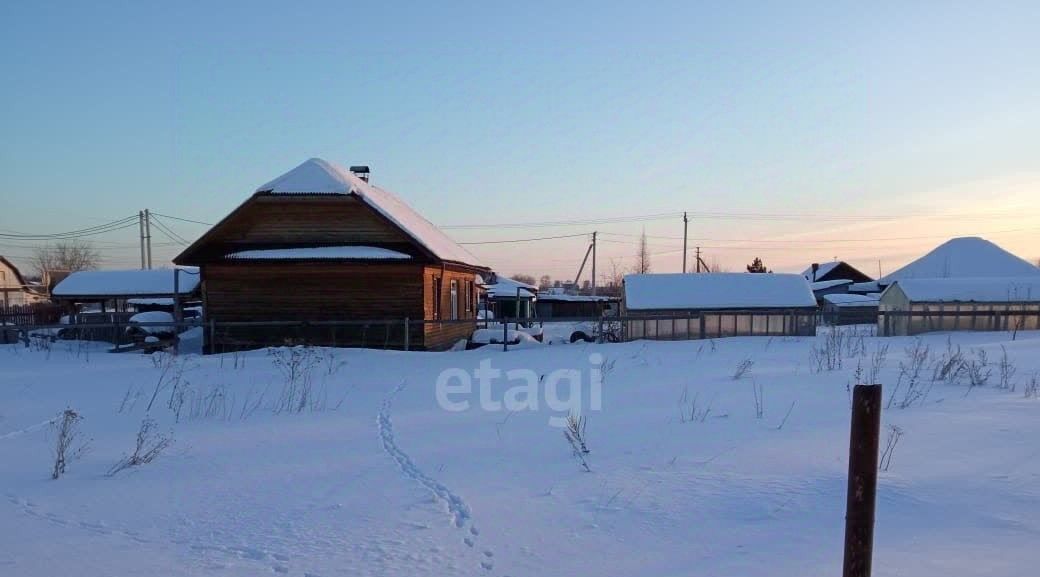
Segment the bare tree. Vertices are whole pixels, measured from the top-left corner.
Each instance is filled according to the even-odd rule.
[[[515,274],[509,277],[518,282],[530,285],[537,285],[537,281],[538,282],[534,276],[529,274],[519,274]]]
[[[706,272],[717,273],[731,272],[731,270],[728,266],[724,265],[720,261],[717,256],[713,256],[709,264],[709,270]]]
[[[548,289],[552,287],[552,280],[550,275],[545,274],[540,277],[538,284],[539,288],[545,290],[543,289]]]
[[[38,247],[34,249],[31,261],[36,273],[45,278],[51,271],[67,271],[72,272],[96,269],[100,263],[100,254],[90,242],[74,239],[72,240],[59,241],[51,245]]]
[[[624,277],[626,271],[622,265],[620,259],[616,258],[611,258],[601,275],[599,288],[613,294],[620,294],[620,290]]]
[[[651,269],[650,253],[648,247],[646,234],[644,229],[640,238],[639,245],[636,256],[636,261],[633,272],[637,274],[642,274],[649,273]]]

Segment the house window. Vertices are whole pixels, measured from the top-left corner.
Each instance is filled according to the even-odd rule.
[[[473,281],[466,281],[465,289],[465,309],[466,313],[472,312],[472,305]],[[468,314],[465,316],[469,319],[472,315]]]
[[[458,288],[458,281],[454,279],[450,281],[450,320],[458,320],[459,316],[459,305],[458,297],[459,299]]]

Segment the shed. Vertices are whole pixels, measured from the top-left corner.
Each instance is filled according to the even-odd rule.
[[[82,304],[100,304],[102,312],[125,312],[130,301],[137,299],[190,299],[198,294],[200,283],[199,269],[192,267],[169,269],[131,270],[103,270],[81,271],[71,273],[56,285],[52,293],[52,299],[64,305],[69,312],[75,312],[75,306]]]
[[[876,323],[879,305],[879,293],[864,294],[857,294],[847,293],[845,294],[827,294],[823,296],[822,314],[825,322],[834,325],[870,324]]]
[[[616,307],[621,300],[617,297],[598,295],[574,295],[557,292],[540,292],[536,304],[537,314],[540,319],[547,320],[554,318],[587,318],[600,317],[612,310],[616,314]]]
[[[425,349],[446,349],[475,330],[477,291],[473,275],[489,272],[479,260],[392,193],[369,183],[367,169],[357,174],[321,159],[312,158],[259,188],[248,199],[174,259],[175,263],[201,267],[206,321],[217,329],[207,331],[204,349],[208,352],[298,342],[335,345]],[[417,323],[405,330],[405,318]],[[303,322],[323,325],[290,325]]]
[[[911,278],[895,281],[881,294],[878,324],[880,334],[888,336],[912,335],[935,331],[972,330],[1037,330],[1040,326],[1040,276],[1020,277],[940,278]]]
[[[506,319],[529,319],[535,315],[535,304],[538,290],[536,286],[492,273],[484,284],[486,304],[486,308],[492,312],[495,318]]]
[[[621,315],[625,317],[650,317],[662,319],[698,318],[699,326],[695,328],[689,324],[673,328],[674,323],[664,325],[667,334],[661,334],[661,321],[627,321],[630,338],[640,338],[640,333],[649,338],[699,338],[747,335],[815,335],[815,317],[817,304],[808,282],[803,276],[794,274],[711,273],[707,274],[638,274],[625,276]]]

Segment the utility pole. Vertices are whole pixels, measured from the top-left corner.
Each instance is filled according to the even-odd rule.
[[[146,243],[147,265],[147,269],[152,269],[152,249],[150,229],[150,214],[149,209],[145,209],[144,212],[145,239]]]
[[[143,211],[139,211],[139,235],[140,247],[141,265],[141,269],[144,270],[146,266],[145,232],[144,227],[144,215]]]
[[[683,215],[684,231],[683,257],[682,270],[683,274],[687,272],[687,242],[688,220],[687,213],[684,211]]]
[[[697,247],[696,248],[696,272],[699,273],[701,272],[701,255],[700,257],[701,251],[699,246]]]
[[[592,269],[591,274],[592,278],[591,285],[591,293],[594,297],[597,293],[596,260],[597,237],[597,233],[595,230],[592,235]]]

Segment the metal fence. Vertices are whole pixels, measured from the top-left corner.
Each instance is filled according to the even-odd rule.
[[[463,340],[471,347],[493,344],[507,347],[522,340],[519,331],[540,340],[543,334],[552,334],[565,339],[616,342],[639,340],[688,340],[740,336],[802,336],[815,334],[817,324],[825,321],[820,315],[798,311],[762,313],[753,311],[729,311],[680,316],[634,317],[581,317],[544,320],[528,318],[487,320],[401,319],[317,321],[248,321],[188,320],[180,322],[129,323],[124,315],[79,315],[65,318],[65,323],[13,323],[0,330],[0,343],[69,340],[102,341],[112,345],[113,350],[154,350],[176,345],[180,340],[189,339],[202,343],[206,353],[218,353],[262,347],[304,345],[407,350],[446,348]],[[482,329],[478,339],[470,339],[476,329]]]

